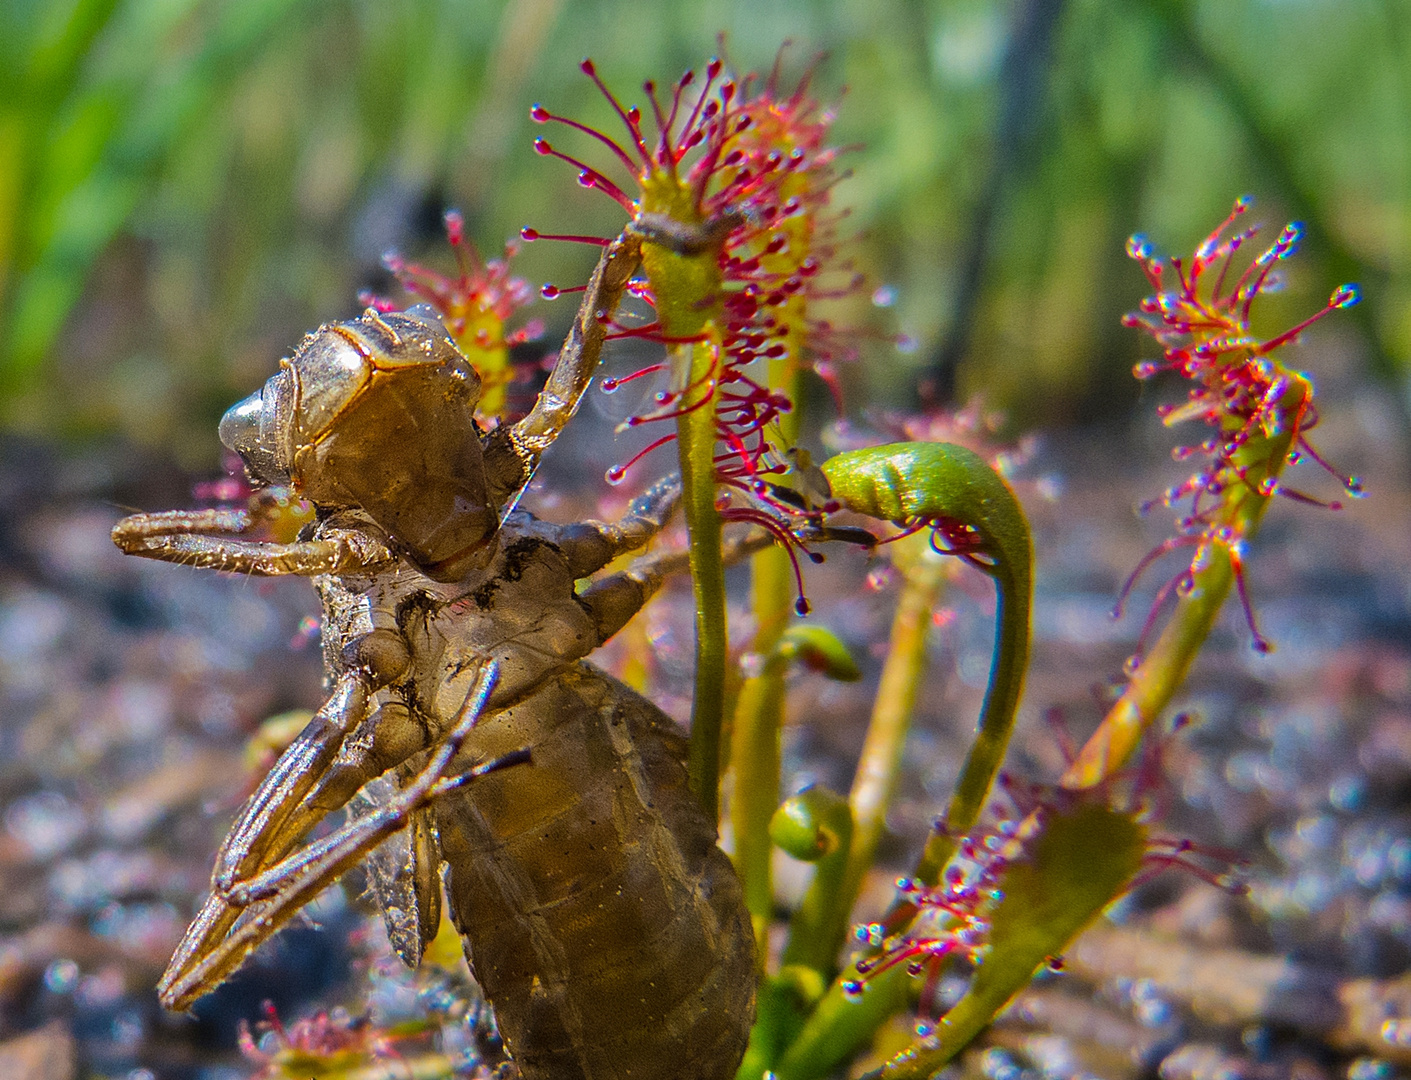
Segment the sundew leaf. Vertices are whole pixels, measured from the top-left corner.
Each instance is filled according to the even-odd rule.
[[[854,682],[861,679],[862,673],[846,646],[836,634],[824,626],[807,624],[791,627],[785,631],[780,648],[804,667],[837,681]]]
[[[1132,816],[1098,803],[1086,802],[1065,810],[1050,809],[1043,818],[1038,835],[1026,843],[1026,854],[1008,866],[998,885],[1002,894],[991,913],[991,947],[966,994],[943,1018],[932,1037],[897,1056],[874,1075],[887,1080],[928,1077],[959,1053],[1033,977],[1038,969],[1063,952],[1083,928],[1128,887],[1140,869],[1147,847],[1147,829]]]

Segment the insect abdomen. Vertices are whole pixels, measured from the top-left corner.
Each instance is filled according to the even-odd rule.
[[[669,719],[643,697],[584,664],[548,682],[524,702],[489,719],[476,733],[475,755],[530,745],[533,765],[482,779],[436,807],[452,914],[515,1062],[528,1080],[616,1077],[726,1079],[738,1068],[752,1020],[755,982],[752,932],[734,869],[715,843],[715,831],[687,787],[682,740]]]

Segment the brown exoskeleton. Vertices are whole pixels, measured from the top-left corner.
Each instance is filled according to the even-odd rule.
[[[648,558],[575,592],[575,582],[646,542],[663,526],[680,493],[674,478],[655,484],[615,523],[547,524],[514,507],[540,456],[571,417],[591,376],[604,335],[602,312],[615,308],[639,262],[641,238],[627,232],[604,251],[559,362],[529,416],[483,435],[473,420],[480,380],[430,310],[362,317],[313,331],[264,388],[226,413],[219,432],[258,484],[289,484],[318,508],[317,522],[291,544],[252,541],[258,512],[220,510],[139,514],[117,523],[113,539],[128,553],[229,571],[312,576],[321,597],[329,697],[245,805],[218,853],[210,893],[159,985],[164,1005],[184,1009],[231,974],[251,951],[347,868],[366,857],[393,945],[413,965],[439,924],[442,882],[476,977],[493,1005],[508,1049],[526,1077],[730,1077],[739,1063],[752,1017],[755,984],[752,930],[733,868],[715,843],[715,828],[687,786],[683,741],[670,719],[646,699],[581,660],[635,614],[659,583],[667,562]],[[299,847],[310,827],[349,801],[364,811],[325,839]]]

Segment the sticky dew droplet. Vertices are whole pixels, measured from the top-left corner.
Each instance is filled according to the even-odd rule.
[[[1328,305],[1334,308],[1348,308],[1354,306],[1362,300],[1362,291],[1359,285],[1352,283],[1348,283],[1341,286],[1333,292]]]

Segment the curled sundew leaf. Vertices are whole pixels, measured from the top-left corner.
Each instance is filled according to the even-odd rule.
[[[774,1075],[774,1062],[781,1050],[793,1041],[810,1009],[824,996],[835,969],[838,950],[832,928],[847,918],[846,902],[840,886],[852,840],[853,818],[846,798],[817,785],[800,792],[780,805],[769,822],[769,835],[774,844],[793,857],[814,864],[814,880],[792,917],[778,973],[764,977],[760,988],[757,1018],[750,1045],[736,1078],[748,1080]]]
[[[854,682],[862,678],[861,670],[847,648],[835,633],[825,627],[816,625],[797,625],[786,630],[778,647],[780,652],[809,669],[836,681]]]
[[[935,1073],[961,1051],[1033,977],[1037,970],[1064,952],[1082,929],[1132,884],[1147,853],[1148,830],[1133,815],[1099,803],[1086,801],[1031,817],[1023,825],[1034,834],[1023,839],[1025,854],[1008,865],[998,883],[998,897],[990,914],[990,945],[965,996],[943,1017],[931,1036],[897,1056],[872,1075],[877,1080],[920,1080]]]
[[[1032,539],[1021,506],[1004,480],[979,454],[956,444],[911,442],[863,448],[838,454],[821,465],[833,499],[847,509],[894,523],[907,530],[932,529],[932,546],[963,558],[993,578],[998,588],[995,657],[977,732],[946,814],[947,830],[934,833],[914,876],[931,885],[954,850],[954,838],[974,826],[1005,751],[1021,694],[1028,653],[1033,571]]]
[[[809,787],[781,804],[770,821],[769,832],[774,844],[794,858],[808,862],[816,862],[840,850],[845,852],[851,835],[851,817],[847,801],[827,788]]]
[[[924,886],[933,886],[956,848],[956,839],[974,827],[1005,752],[1022,689],[1028,654],[1033,572],[1032,540],[1021,506],[1001,476],[978,453],[954,444],[907,442],[852,450],[834,456],[820,466],[834,506],[890,522],[911,533],[930,528],[935,550],[959,556],[995,580],[997,591],[995,659],[975,737],[946,813],[946,829],[934,831],[912,876]],[[902,965],[869,979],[859,994],[857,969],[851,965],[837,977],[772,1067],[778,1080],[807,1080],[827,1074],[870,1039],[887,1017],[908,1007],[911,1000],[907,973]],[[886,917],[889,925],[906,926],[915,910],[902,902]]]

